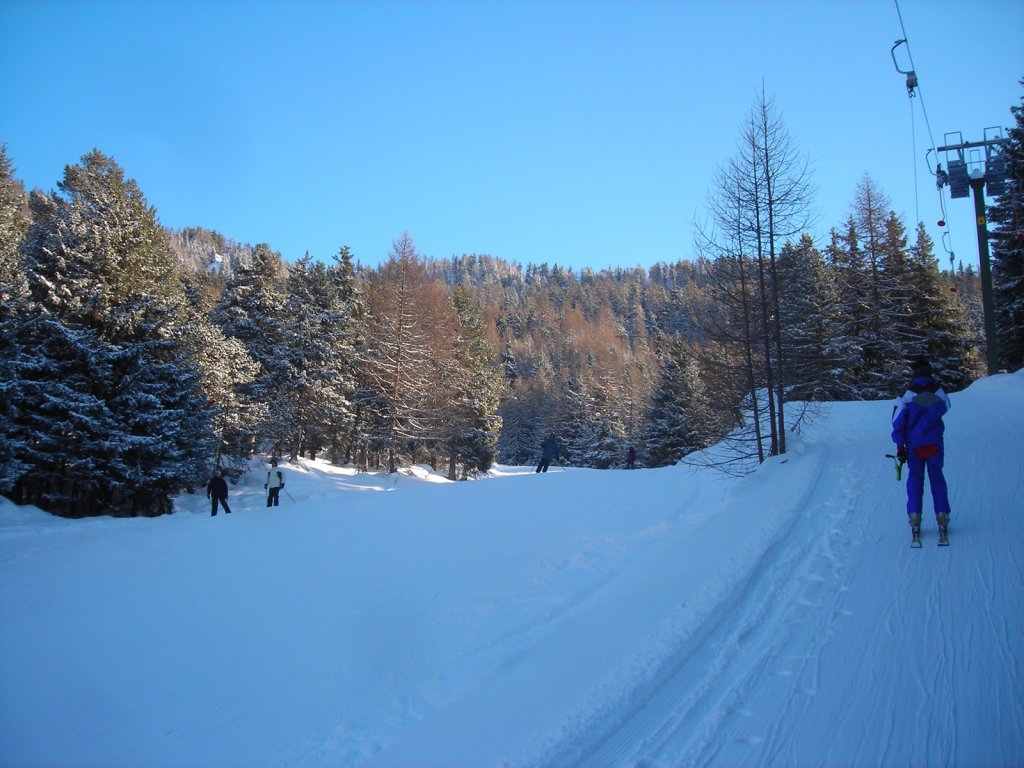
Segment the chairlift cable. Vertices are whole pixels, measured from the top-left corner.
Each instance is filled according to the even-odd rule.
[[[913,163],[912,161],[914,182],[915,204],[915,224],[921,221],[919,203],[919,190],[918,177],[916,139],[916,127],[913,100],[910,101],[911,124],[912,153]]]
[[[914,64],[909,42],[899,5],[899,0],[894,0],[901,28],[901,31],[903,36],[901,42],[906,45],[911,68],[911,72],[916,73],[916,69]],[[921,100],[922,112],[924,116],[928,132],[932,150],[936,151],[937,146],[934,139],[926,107],[924,103],[923,93],[918,93]],[[915,83],[915,89],[920,92],[921,88],[919,83]]]
[[[916,70],[900,7],[899,0],[894,0],[903,38],[895,43],[892,50],[893,60],[895,65],[895,48],[902,44],[906,45],[908,58],[910,63],[910,72],[905,72],[896,64],[897,71],[908,75],[908,97],[919,97],[931,147],[926,154],[926,164],[931,174],[937,175],[936,171],[931,168],[928,158],[931,153],[935,154],[937,162],[938,152],[920,84],[916,78]],[[953,253],[946,244],[947,240],[952,240],[941,185],[938,190],[941,214],[940,225],[944,230],[941,240],[944,249],[950,257],[951,263],[954,257]],[[917,217],[917,223],[921,221],[917,202],[918,194],[917,166],[915,161],[914,167],[915,201]],[[911,106],[912,140],[912,151],[916,157],[916,130],[914,122],[913,105],[913,100]]]

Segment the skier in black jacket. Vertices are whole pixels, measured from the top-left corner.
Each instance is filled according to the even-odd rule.
[[[207,492],[208,499],[212,499],[211,516],[216,516],[218,501],[224,509],[227,514],[231,513],[227,500],[229,493],[227,482],[224,479],[220,470],[218,470],[208,483]]]

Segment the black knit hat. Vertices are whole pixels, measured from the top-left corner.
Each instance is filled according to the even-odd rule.
[[[919,358],[912,361],[911,368],[913,375],[918,376],[924,376],[931,375],[932,371],[932,368],[928,360],[924,358]]]

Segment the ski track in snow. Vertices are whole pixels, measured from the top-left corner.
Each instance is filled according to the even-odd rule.
[[[685,758],[686,753],[699,754],[727,716],[733,709],[742,709],[737,681],[741,676],[764,667],[765,626],[771,626],[771,605],[791,599],[789,585],[808,558],[806,537],[800,535],[802,510],[820,479],[826,464],[820,459],[802,497],[797,499],[774,532],[763,556],[749,563],[753,569],[715,604],[714,613],[666,659],[649,689],[637,692],[638,703],[625,721],[614,725],[610,735],[591,750],[572,757],[571,753],[558,755],[552,764],[607,765],[637,763],[654,765],[646,755],[667,755],[667,764],[692,764],[697,757]],[[795,596],[799,612],[811,604],[805,594]],[[822,577],[803,575],[798,578],[798,586],[806,579],[811,585]],[[758,744],[763,738],[752,736],[747,740]],[[790,675],[789,665],[777,674]],[[751,671],[739,672],[743,666],[752,667]]]
[[[1024,580],[1019,555],[1001,530],[1020,530],[1022,488],[1021,464],[1012,478],[995,476],[992,455],[1019,455],[1024,423],[1018,402],[1010,400],[1001,418],[1010,419],[994,440],[990,413],[952,411],[949,421],[947,473],[952,497],[951,548],[938,549],[928,490],[925,499],[924,550],[910,550],[903,483],[893,485],[885,506],[862,489],[879,481],[877,456],[864,449],[877,425],[865,419],[865,434],[848,445],[818,446],[817,468],[804,494],[761,558],[718,604],[712,615],[666,658],[652,681],[636,689],[630,702],[565,739],[568,745],[549,754],[549,766],[810,765],[931,765],[945,763],[984,766],[1019,764],[1024,757],[1020,728],[1024,719],[1018,662]],[[960,620],[964,600],[987,607],[983,626]],[[817,696],[827,686],[844,686],[843,695]],[[971,454],[957,446],[983,446],[994,454]],[[1000,739],[989,739],[993,722],[999,723]]]

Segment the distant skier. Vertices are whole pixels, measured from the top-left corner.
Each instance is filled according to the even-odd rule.
[[[631,470],[635,469],[635,465],[637,454],[635,448],[631,446],[628,450],[627,454],[626,463],[626,468]]]
[[[543,442],[541,448],[541,458],[536,470],[537,473],[544,472],[546,473],[552,460],[556,460],[559,455],[559,445],[553,432]]]
[[[907,511],[912,531],[912,544],[920,547],[920,530],[923,503],[924,479],[927,470],[939,533],[939,545],[946,545],[950,508],[947,485],[943,474],[944,448],[943,436],[944,430],[943,416],[950,408],[950,399],[932,376],[931,366],[926,359],[918,359],[913,364],[911,381],[905,393],[898,399],[894,408],[892,439],[896,443],[898,460],[907,462],[909,470],[907,484]]]
[[[221,470],[217,470],[209,482],[207,489],[207,498],[212,499],[211,516],[216,516],[217,513],[218,501],[228,515],[231,512],[227,502],[229,492],[227,483],[223,478]]]
[[[279,506],[279,493],[284,488],[285,484],[282,471],[277,468],[277,459],[272,459],[270,468],[268,472],[265,488],[268,492],[267,501],[267,507],[275,506]]]

